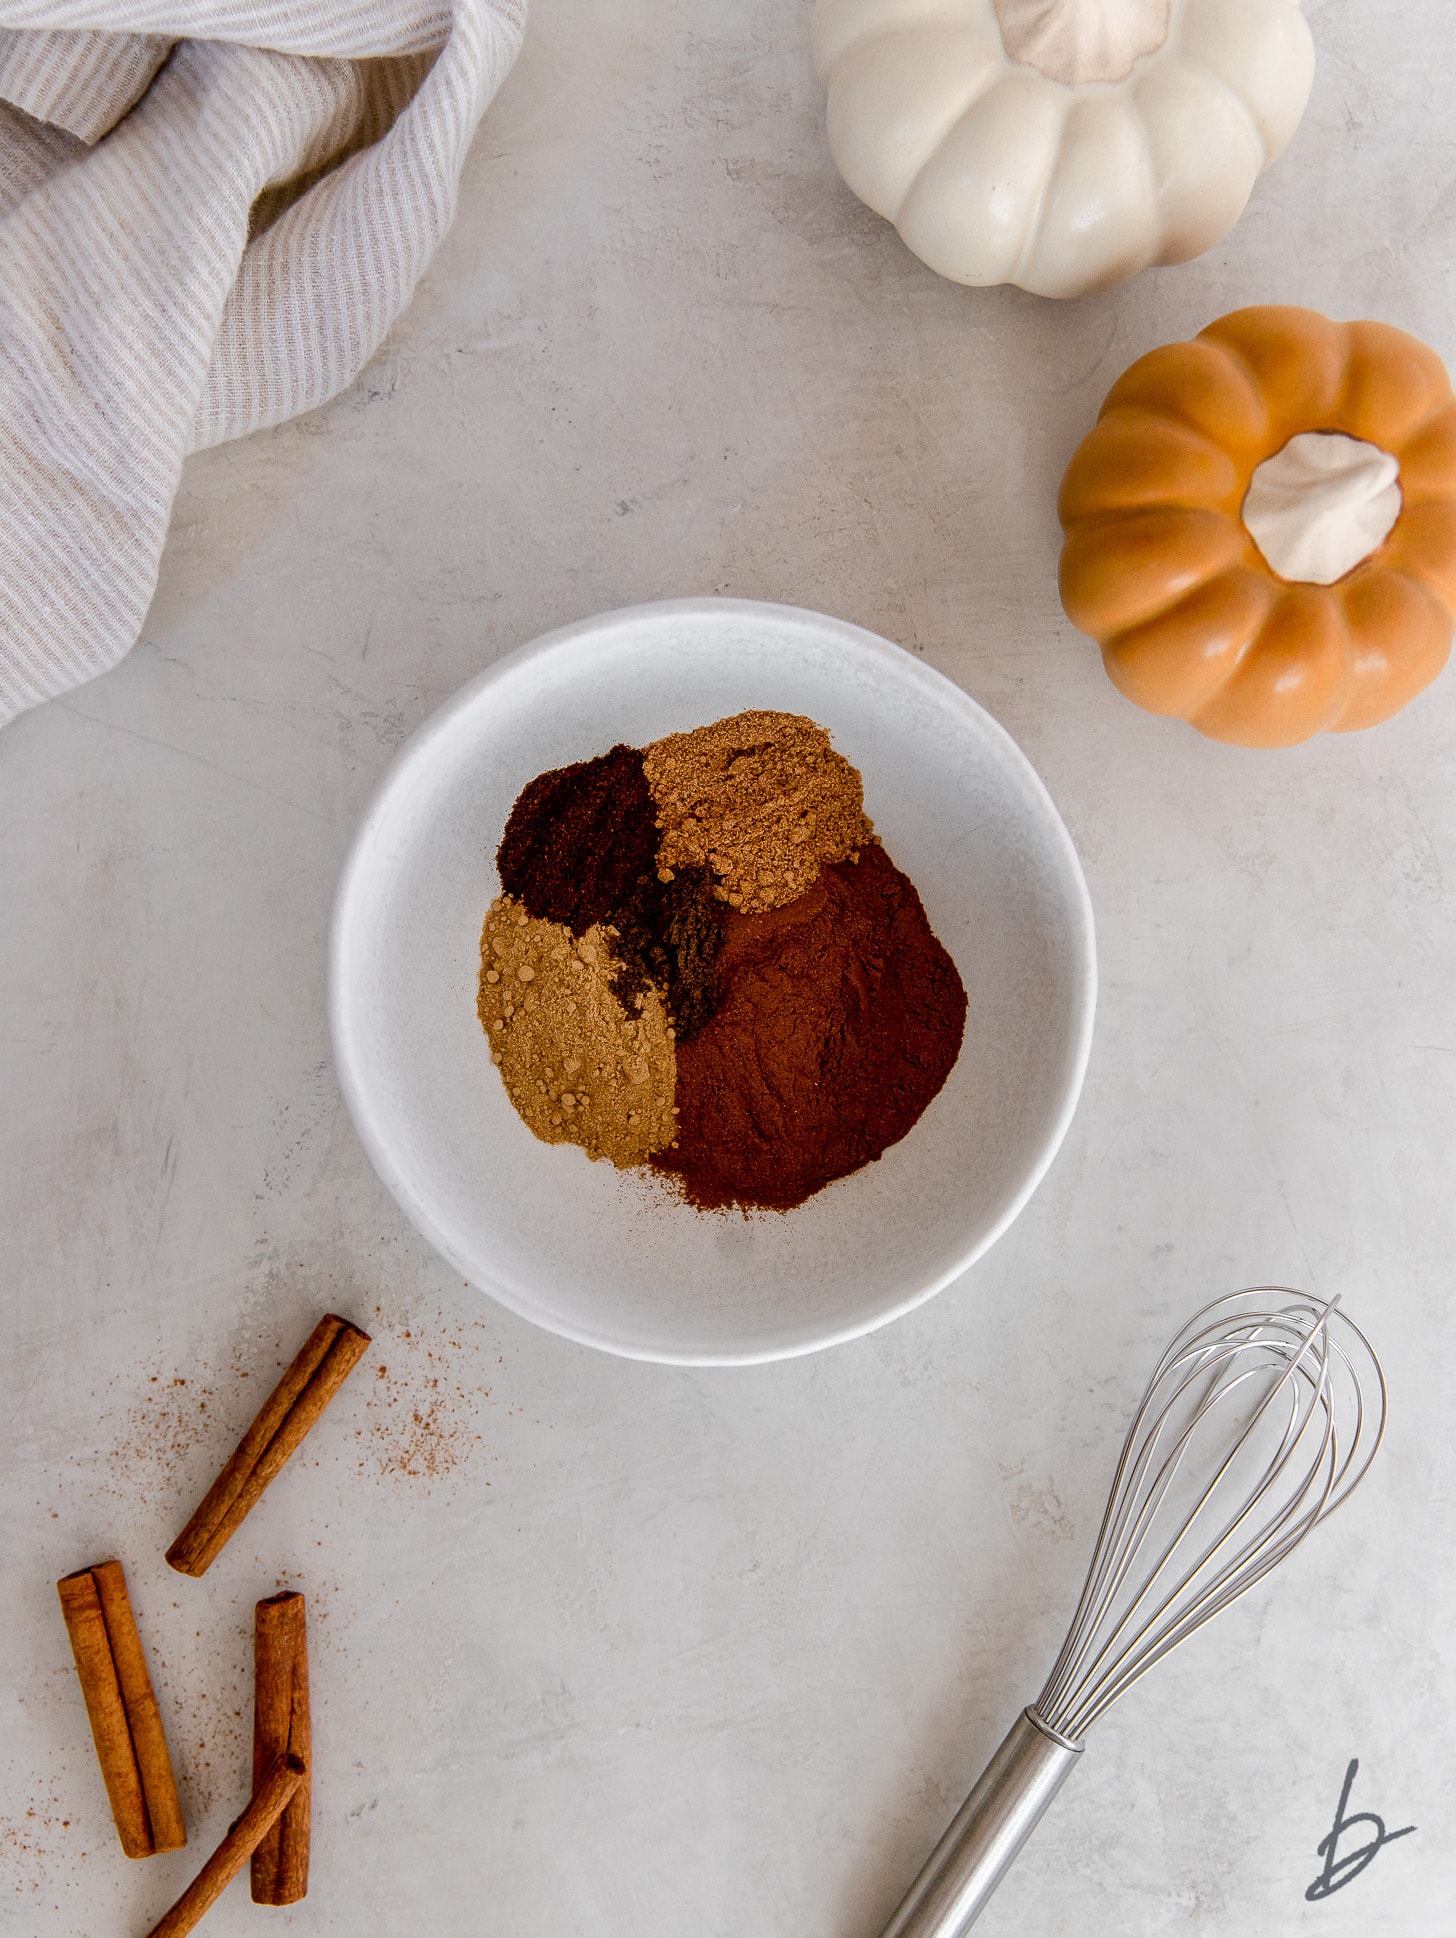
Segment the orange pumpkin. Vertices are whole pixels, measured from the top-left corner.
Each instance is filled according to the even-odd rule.
[[[1336,323],[1306,308],[1265,306],[1233,311],[1189,341],[1162,346],[1135,362],[1116,383],[1065,474],[1058,504],[1065,535],[1060,572],[1062,602],[1073,623],[1100,642],[1108,675],[1125,695],[1149,711],[1182,717],[1213,739],[1262,748],[1294,744],[1323,731],[1349,731],[1388,719],[1436,677],[1448,659],[1456,610],[1456,398],[1441,359],[1406,332],[1375,322]],[[1378,447],[1399,462],[1400,511],[1383,542],[1343,577],[1328,585],[1282,578],[1268,563],[1240,516],[1254,471],[1299,433],[1330,430]]]

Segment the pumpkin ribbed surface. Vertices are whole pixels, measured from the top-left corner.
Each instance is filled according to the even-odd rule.
[[[1238,220],[1258,174],[1281,153],[1304,112],[1313,74],[1314,48],[1297,0],[1168,0],[1166,29],[1144,52],[1135,36],[1124,51],[1133,58],[1098,64],[1120,39],[1099,0],[1048,0],[1034,12],[1048,35],[1028,34],[1023,60],[1009,54],[996,0],[816,0],[813,28],[815,63],[828,88],[827,133],[837,167],[854,194],[896,226],[904,242],[937,273],[977,287],[1009,282],[1041,295],[1065,298],[1112,286],[1151,264],[1183,262],[1211,247]],[[1070,48],[1091,71],[1121,76],[1075,83],[1057,78]],[[1035,46],[1046,37],[1060,52],[1040,69]]]
[[[1336,323],[1308,309],[1263,306],[1232,312],[1188,342],[1163,346],[1140,359],[1116,382],[1063,479],[1058,507],[1065,534],[1060,576],[1063,605],[1074,624],[1100,642],[1108,674],[1125,695],[1149,711],[1182,717],[1211,738],[1260,748],[1295,744],[1323,731],[1348,731],[1387,720],[1437,676],[1449,655],[1456,610],[1456,398],[1441,358],[1408,333],[1378,322]],[[1329,585],[1285,580],[1270,567],[1242,521],[1241,510],[1255,469],[1302,432],[1339,432],[1388,452],[1398,461],[1401,510],[1385,540],[1342,578]]]

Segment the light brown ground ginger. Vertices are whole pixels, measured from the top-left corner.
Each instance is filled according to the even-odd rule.
[[[622,1168],[638,1165],[674,1139],[675,1040],[659,994],[649,987],[638,1008],[625,1009],[613,986],[610,938],[599,925],[579,939],[563,924],[528,916],[519,901],[503,895],[490,905],[482,932],[478,1013],[513,1105],[534,1135],[548,1142],[570,1141]]]
[[[644,768],[662,835],[657,857],[660,874],[690,865],[709,867],[720,879],[719,897],[746,914],[768,911],[794,900],[815,882],[823,866],[852,858],[875,836],[864,811],[859,770],[832,749],[828,732],[808,717],[773,711],[750,710],[686,733],[669,735],[645,749]]]

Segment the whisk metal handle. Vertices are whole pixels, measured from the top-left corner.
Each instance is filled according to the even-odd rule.
[[[1079,1758],[1083,1746],[1056,1733],[1029,1706],[1018,1718],[921,1871],[883,1933],[883,1938],[964,1938]]]

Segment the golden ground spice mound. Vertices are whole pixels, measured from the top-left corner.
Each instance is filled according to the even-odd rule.
[[[659,992],[650,986],[632,1009],[625,1008],[614,988],[610,938],[599,925],[578,938],[563,924],[529,916],[518,900],[502,895],[490,905],[482,932],[478,1013],[513,1106],[536,1136],[547,1142],[572,1142],[622,1168],[640,1165],[675,1137],[676,1056],[673,1035]]]
[[[822,868],[850,858],[875,837],[865,813],[859,770],[832,748],[828,732],[806,716],[752,709],[686,733],[670,735],[646,748],[643,763],[661,834],[657,857],[659,871],[707,865],[720,880],[722,899],[746,914],[764,912],[792,902],[816,881]]]

